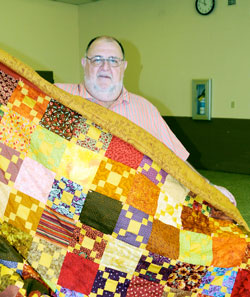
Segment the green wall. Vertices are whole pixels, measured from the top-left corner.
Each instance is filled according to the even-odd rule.
[[[107,0],[80,6],[80,48],[84,49],[89,39],[96,35],[107,34],[113,35],[123,42],[127,51],[128,67],[125,82],[128,89],[149,99],[157,106],[163,115],[188,116],[192,115],[191,96],[191,79],[212,78],[213,88],[212,117],[249,118],[250,102],[249,82],[250,76],[250,0],[237,0],[237,5],[227,6],[227,0],[216,0],[216,8],[210,16],[201,16],[195,11],[194,0]],[[230,107],[233,101],[235,108]]]
[[[78,14],[79,11],[77,6],[43,0],[0,0],[0,48],[8,52],[21,60],[36,70],[54,70],[54,76],[56,81],[75,81],[79,80],[80,71],[79,60],[79,28],[78,23],[79,19]]]
[[[0,47],[17,57],[37,70],[53,70],[55,81],[60,82],[78,82],[82,80],[83,75],[80,63],[80,59],[89,40],[94,36],[106,34],[115,36],[124,43],[128,65],[125,77],[125,84],[128,89],[145,97],[154,103],[163,115],[188,116],[192,115],[191,96],[191,79],[212,78],[213,82],[212,117],[239,118],[249,118],[250,102],[249,82],[250,76],[250,0],[237,0],[237,5],[227,6],[227,0],[216,0],[216,9],[210,16],[201,16],[195,11],[194,0],[103,0],[79,6],[45,0],[0,0]]]

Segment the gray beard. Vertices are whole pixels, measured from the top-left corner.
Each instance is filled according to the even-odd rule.
[[[109,100],[106,99],[110,97],[110,101],[114,101],[113,100],[117,99],[121,92],[123,86],[123,82],[122,79],[119,83],[115,84],[112,84],[110,87],[106,88],[102,88],[97,85],[98,84],[93,84],[91,80],[85,78],[85,86],[87,90],[95,99],[102,100],[102,95],[105,97],[104,101],[109,101]],[[117,95],[116,93],[117,91]]]

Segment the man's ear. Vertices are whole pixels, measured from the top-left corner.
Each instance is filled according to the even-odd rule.
[[[124,61],[124,72],[126,70],[128,62],[126,61]]]
[[[82,58],[81,61],[81,65],[82,63],[83,68],[85,68],[86,62],[86,58]]]

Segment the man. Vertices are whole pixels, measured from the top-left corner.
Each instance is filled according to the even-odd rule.
[[[127,62],[125,58],[124,48],[120,42],[114,38],[109,36],[100,36],[91,40],[87,46],[85,56],[82,60],[82,64],[84,71],[84,82],[80,84],[56,84],[57,86],[74,95],[80,96],[105,107],[124,116],[153,135],[171,149],[174,153],[191,166],[187,161],[189,154],[181,143],[173,133],[161,116],[158,110],[148,101],[144,98],[127,91],[123,85],[123,81],[124,73],[127,67]],[[232,194],[223,187],[215,186],[235,204],[235,200]]]
[[[119,41],[109,36],[103,36],[94,38],[90,41],[87,47],[85,57],[81,59],[85,74],[83,83],[79,84],[55,84],[59,87],[72,94],[81,96],[91,101],[101,105],[111,110],[124,116],[156,137],[167,146],[181,158],[185,161],[188,158],[189,154],[181,143],[166,124],[156,107],[144,98],[127,91],[123,85],[123,81],[124,73],[127,67],[127,61],[125,61],[125,56],[123,47]]]

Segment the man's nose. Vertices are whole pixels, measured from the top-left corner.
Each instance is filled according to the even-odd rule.
[[[111,68],[109,62],[106,60],[104,60],[102,65],[101,66],[102,69],[105,70],[109,70]]]

